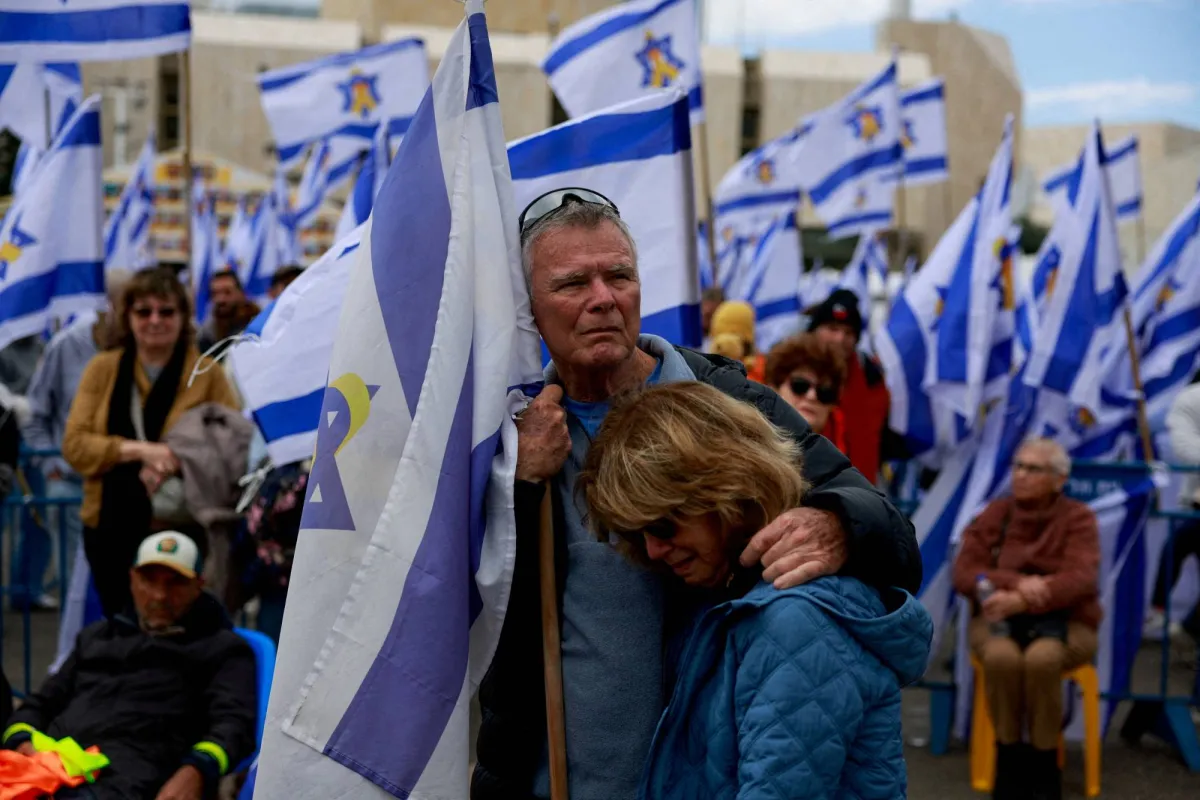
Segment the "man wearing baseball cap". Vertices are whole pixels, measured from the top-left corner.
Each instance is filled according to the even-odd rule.
[[[857,350],[864,326],[864,321],[856,293],[846,289],[837,289],[824,302],[809,310],[809,330],[825,341],[841,349],[845,355],[848,368],[839,405],[846,422],[846,454],[854,466],[873,483],[878,481],[884,443],[893,439],[886,434],[890,407],[890,397],[879,361]]]
[[[111,761],[95,782],[56,796],[97,800],[194,800],[215,795],[218,779],[254,751],[257,709],[254,655],[232,628],[229,618],[217,600],[203,590],[202,557],[196,543],[186,535],[167,530],[142,541],[130,573],[133,608],[81,630],[71,657],[12,716],[2,738],[5,747],[32,754],[34,731],[56,739],[70,736],[84,748],[94,745]]]

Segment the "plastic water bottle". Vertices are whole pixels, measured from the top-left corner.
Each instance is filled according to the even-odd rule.
[[[992,582],[983,574],[978,574],[976,586],[977,599],[981,606],[997,591]],[[1010,632],[1009,623],[1005,620],[990,623],[990,630],[993,636],[1008,636]]]

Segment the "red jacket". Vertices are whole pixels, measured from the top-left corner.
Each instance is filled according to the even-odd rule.
[[[844,454],[846,451],[846,431],[845,420],[842,411],[836,407],[831,409],[830,414],[821,435],[833,443],[836,448]]]
[[[890,408],[890,396],[883,378],[882,369],[874,359],[860,355],[850,361],[846,380],[842,388],[840,406],[845,422],[845,452],[854,466],[873,484],[877,482],[880,468],[883,435],[888,423]]]

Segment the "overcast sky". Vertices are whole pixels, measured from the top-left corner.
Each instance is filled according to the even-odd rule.
[[[1082,124],[1096,117],[1108,122],[1171,121],[1200,129],[1200,0],[912,0],[915,18],[944,20],[953,12],[962,22],[1004,35],[1010,43],[1026,97],[1026,125]],[[890,0],[707,0],[707,38],[717,44],[739,44],[747,52],[769,47],[833,51],[866,51],[874,49],[874,24],[886,14]]]

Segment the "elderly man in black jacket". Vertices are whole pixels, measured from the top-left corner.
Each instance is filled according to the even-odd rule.
[[[804,450],[803,471],[812,488],[803,507],[787,512],[757,534],[740,559],[748,566],[761,562],[765,578],[784,588],[840,571],[878,587],[898,586],[916,592],[921,582],[921,559],[912,526],[828,441],[812,433],[805,421],[770,389],[748,380],[740,364],[671,346],[664,338],[641,334],[641,288],[635,243],[613,204],[601,195],[583,189],[565,189],[537,198],[520,217],[522,253],[534,319],[552,358],[545,389],[518,420],[517,508],[518,549],[511,596],[498,649],[480,691],[482,717],[472,795],[475,800],[526,800],[549,797],[538,587],[537,532],[540,500],[549,485],[554,500],[569,784],[571,800],[635,798],[642,769],[660,715],[671,692],[679,639],[696,610],[694,599],[624,561],[613,548],[589,535],[574,480],[614,395],[649,383],[700,380],[755,406],[775,424],[791,433]],[[687,315],[679,314],[674,324],[683,334]]]
[[[219,778],[255,750],[256,686],[254,657],[248,645],[232,630],[228,617],[216,599],[202,591],[199,550],[191,538],[175,532],[153,534],[141,544],[130,578],[135,609],[87,627],[79,634],[74,651],[61,668],[13,714],[4,733],[4,746],[31,754],[34,730],[56,739],[72,736],[84,749],[95,744],[111,761],[94,783],[61,791],[57,797],[93,800],[195,800],[214,796]]]

